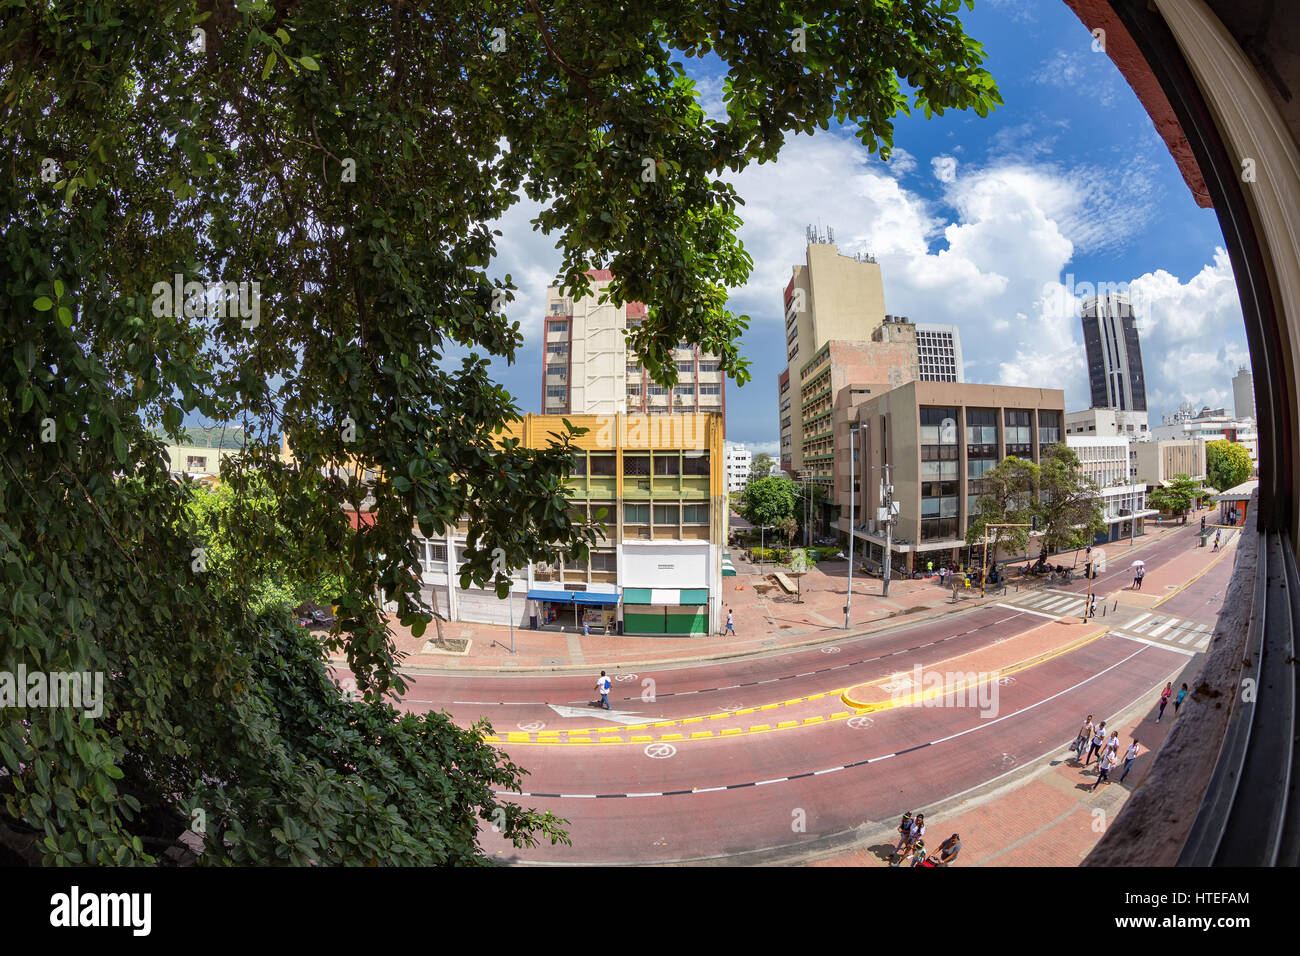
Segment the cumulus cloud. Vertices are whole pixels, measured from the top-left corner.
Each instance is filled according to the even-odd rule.
[[[957,159],[947,154],[932,158],[931,163],[935,178],[943,183],[953,183],[956,178]]]

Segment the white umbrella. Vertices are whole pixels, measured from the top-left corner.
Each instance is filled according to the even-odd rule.
[[[1135,560],[1130,566],[1133,567],[1144,566],[1144,560]]]

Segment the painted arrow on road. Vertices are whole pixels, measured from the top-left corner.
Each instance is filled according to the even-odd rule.
[[[597,718],[624,724],[635,724],[644,723],[648,718],[636,715],[613,711],[607,711],[602,708],[586,707],[578,707],[550,704],[548,706],[562,717],[579,718]]]

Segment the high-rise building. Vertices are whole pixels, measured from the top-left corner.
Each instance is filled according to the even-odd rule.
[[[1144,377],[1137,329],[1127,293],[1110,293],[1103,296],[1096,296],[1084,302],[1081,313],[1087,359],[1092,408],[1115,408],[1125,411],[1147,411]]]
[[[960,336],[959,331],[955,325],[933,324],[916,324],[917,347],[920,381],[964,382],[964,375]]]
[[[819,235],[810,226],[805,265],[795,265],[783,295],[788,368],[779,376],[780,468],[793,476],[804,471],[805,409],[830,394],[812,398],[802,394],[804,380],[799,371],[820,357],[820,350],[833,340],[866,343],[885,320],[883,285],[880,267],[869,255],[846,256],[839,253],[830,233]]]
[[[724,452],[725,476],[728,494],[743,491],[750,477],[752,458],[752,452],[741,443],[733,443],[727,442]]]
[[[1247,419],[1254,420],[1256,416],[1253,383],[1253,375],[1245,366],[1241,366],[1232,380],[1234,401],[1234,409],[1237,419]]]
[[[644,303],[617,304],[599,300],[613,277],[609,270],[590,270],[591,294],[577,301],[561,294],[559,286],[548,289],[543,352],[542,410],[544,414],[580,414],[717,412],[725,414],[725,376],[716,357],[703,352],[692,343],[680,343],[673,353],[679,375],[676,387],[658,386],[627,349],[624,331],[640,324],[647,314]]]

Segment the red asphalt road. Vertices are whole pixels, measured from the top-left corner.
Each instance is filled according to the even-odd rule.
[[[652,720],[664,720],[746,708],[844,688],[912,668],[917,662],[927,666],[1042,625],[1042,616],[1002,607],[987,606],[911,626],[817,647],[731,661],[626,673],[612,670],[611,703],[614,713]],[[586,706],[595,698],[596,667],[589,676],[542,676],[508,675],[480,677],[409,675],[410,687],[400,709],[420,712],[434,707],[448,712],[462,727],[486,716],[499,734],[520,729],[519,725],[543,723],[548,730],[616,724],[600,720],[601,709]],[[590,712],[578,718],[562,718],[549,704],[582,707]]]
[[[699,859],[791,845],[842,832],[868,821],[884,821],[967,790],[1067,746],[1084,714],[1117,712],[1184,665],[1186,656],[1110,635],[1037,667],[1019,673],[998,691],[996,712],[983,716],[977,707],[931,707],[899,709],[872,714],[870,726],[855,727],[844,721],[743,737],[677,742],[675,755],[652,759],[637,745],[502,746],[528,773],[518,802],[568,818],[573,847],[545,845],[517,851],[487,827],[482,834],[485,852],[500,860],[557,863],[668,862]]]
[[[1216,620],[1225,598],[1235,565],[1236,554],[1233,554],[1220,560],[1192,585],[1160,604],[1158,609],[1161,613],[1212,624]]]
[[[672,743],[672,756],[650,757],[645,744],[497,744],[525,770],[521,795],[503,798],[565,817],[575,847],[541,846],[517,851],[485,826],[481,845],[496,859],[545,863],[642,863],[697,859],[794,845],[935,804],[1066,747],[1084,713],[1116,713],[1187,664],[1185,655],[1114,636],[1108,636],[1017,674],[999,689],[997,716],[981,717],[978,707],[888,709],[863,719]],[[703,715],[824,693],[965,654],[1042,625],[1042,616],[985,605],[925,622],[825,645],[749,658],[658,668],[614,681],[611,698],[615,711],[649,720]],[[486,715],[500,734],[540,722],[548,730],[610,726],[584,704],[593,699],[597,663],[589,675],[413,675],[403,710],[446,709],[462,726]],[[1191,617],[1213,616],[1232,570],[1227,559],[1160,608],[1168,613]],[[833,697],[818,702],[769,710],[713,725],[742,726],[849,709]],[[1194,547],[1195,525],[1139,552],[1150,570]],[[1117,591],[1132,582],[1128,561],[1116,555],[1094,585],[1099,594]],[[561,718],[549,703],[584,708],[580,717]],[[653,680],[654,701],[642,700],[646,679]],[[1069,590],[1086,591],[1087,581],[1077,581]],[[1078,628],[1080,638],[1096,628],[1092,624]],[[667,729],[689,735],[693,725]]]

